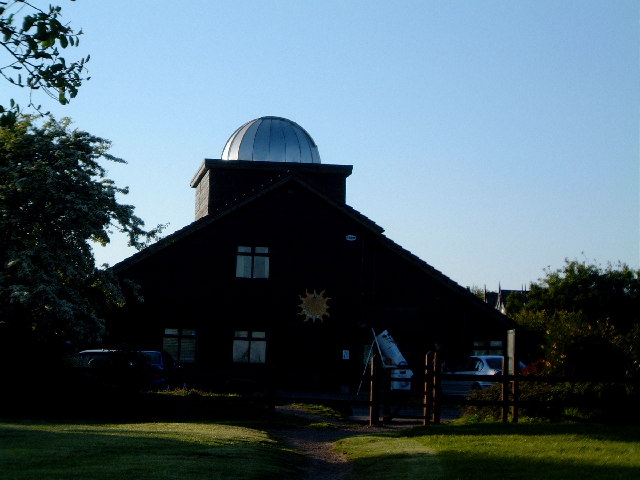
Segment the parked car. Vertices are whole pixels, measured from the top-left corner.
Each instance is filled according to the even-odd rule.
[[[496,355],[479,355],[469,357],[461,365],[450,367],[445,366],[443,369],[443,374],[462,375],[476,375],[480,376],[501,375],[502,373],[503,357]],[[496,383],[491,381],[471,379],[463,379],[459,380],[451,378],[447,378],[442,380],[442,391],[444,395],[457,396],[467,396],[474,390],[482,390]],[[524,364],[519,362],[520,369],[524,369]]]
[[[164,387],[177,386],[182,384],[180,376],[180,366],[166,351],[136,351],[142,361],[151,368],[149,381],[151,385]]]
[[[163,388],[180,384],[179,373],[179,364],[165,351],[138,351],[97,349],[95,350],[85,350],[78,353],[76,365],[80,368],[84,368],[93,377],[103,382],[120,386],[130,386],[140,388]]]
[[[120,366],[132,366],[132,362],[127,357],[123,351],[102,349],[97,349],[95,350],[86,350],[79,352],[76,358],[78,367],[93,368],[99,369]]]

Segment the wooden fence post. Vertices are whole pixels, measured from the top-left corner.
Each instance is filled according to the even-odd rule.
[[[520,392],[520,388],[519,375],[521,374],[516,353],[514,347],[513,370],[511,373],[513,376],[513,380],[511,384],[512,401],[513,401],[511,409],[512,422],[517,423],[519,415],[518,406],[519,396]]]
[[[519,373],[513,375],[512,390],[512,398],[513,402],[511,410],[512,414],[512,422],[517,423],[519,414],[518,409],[519,389],[520,391],[519,381],[518,379]]]
[[[501,397],[501,419],[504,423],[508,422],[508,414],[509,384],[507,372],[508,360],[503,356],[502,365],[502,369],[501,382],[502,386]]]
[[[433,408],[434,370],[433,361],[433,352],[427,352],[425,359],[425,373],[424,388],[423,411],[423,425],[430,425]]]
[[[378,370],[376,366],[376,356],[375,354],[371,356],[370,377],[370,416],[369,425],[372,426],[379,425],[379,411],[380,409],[378,391],[379,386],[378,383]]]
[[[441,413],[442,391],[441,385],[442,377],[442,371],[441,360],[439,357],[437,352],[434,352],[433,357],[433,366],[434,370],[433,381],[433,424],[440,424]]]
[[[510,377],[511,379],[508,393],[510,394],[511,406],[510,410],[511,414],[512,422],[517,423],[518,421],[518,408],[519,384],[518,375],[520,375],[517,355],[516,342],[516,329],[507,330],[507,344],[508,370],[504,369],[505,365],[503,365],[503,374],[506,372]]]

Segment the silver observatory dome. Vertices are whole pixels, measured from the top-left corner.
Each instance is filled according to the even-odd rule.
[[[248,122],[236,130],[231,136],[224,147],[221,159],[226,160],[260,161],[265,162],[312,163],[321,164],[317,146],[311,137],[301,126],[290,120],[280,117],[266,116]]]

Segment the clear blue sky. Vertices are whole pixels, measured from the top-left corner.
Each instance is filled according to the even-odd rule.
[[[171,233],[194,220],[194,192],[188,184],[204,158],[218,158],[228,137],[244,122],[265,115],[284,116],[302,125],[317,142],[323,163],[354,165],[347,192],[347,202],[386,229],[386,235],[464,286],[518,288],[542,277],[544,267],[559,268],[567,257],[604,263],[621,261],[639,267],[639,116],[640,92],[638,0],[521,1],[244,1],[82,0],[72,3],[61,0],[65,20],[85,31],[80,48],[66,51],[68,58],[90,53],[90,79],[70,106],[57,107],[41,99],[58,116],[70,116],[80,128],[113,141],[112,153],[129,161],[128,166],[109,166],[109,176],[132,191],[123,201],[132,204],[149,226],[167,222]],[[98,261],[113,264],[134,253],[117,241],[95,253]]]

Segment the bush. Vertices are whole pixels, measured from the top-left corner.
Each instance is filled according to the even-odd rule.
[[[620,382],[568,382],[558,383],[520,382],[519,416],[552,421],[570,420],[611,423],[629,423],[640,424],[640,384]],[[463,409],[463,416],[475,418],[479,420],[500,420],[502,411],[500,406],[469,405]],[[473,391],[469,399],[496,402],[501,400],[502,384],[497,384],[482,391]]]
[[[80,369],[53,369],[40,371],[37,377],[33,374],[15,375],[8,384],[12,386],[0,397],[0,417],[5,418],[23,418],[55,420],[135,421],[159,421],[241,419],[265,417],[269,415],[267,398],[254,395],[223,395],[191,390],[165,391],[161,392],[143,391],[125,382],[110,382],[101,377],[97,378]]]

